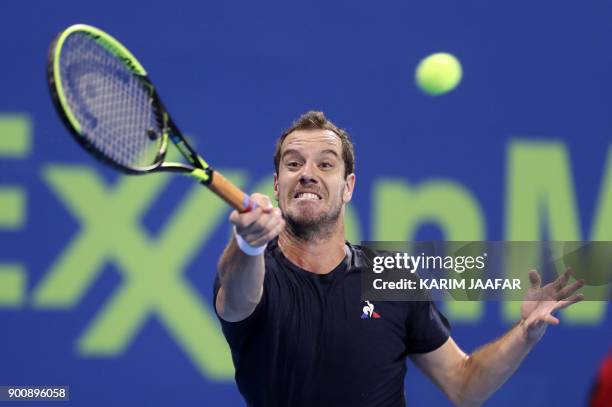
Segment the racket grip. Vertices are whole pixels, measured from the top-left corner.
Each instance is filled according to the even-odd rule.
[[[209,189],[215,193],[233,208],[242,213],[251,211],[258,207],[255,201],[252,200],[249,195],[248,195],[217,171],[212,171],[212,180],[208,185]]]

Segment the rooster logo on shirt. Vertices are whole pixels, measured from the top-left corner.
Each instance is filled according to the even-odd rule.
[[[374,311],[374,305],[369,301],[367,300],[365,301],[367,305],[363,307],[363,312],[361,316],[361,319],[375,318],[380,318],[380,314]]]

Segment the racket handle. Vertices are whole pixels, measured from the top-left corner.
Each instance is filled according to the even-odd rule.
[[[254,210],[258,205],[246,193],[241,190],[230,181],[217,171],[212,171],[212,180],[207,186],[233,208],[242,213]]]

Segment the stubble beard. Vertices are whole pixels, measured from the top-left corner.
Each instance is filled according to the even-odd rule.
[[[312,217],[307,217],[293,216],[283,210],[283,218],[285,219],[287,231],[297,239],[305,241],[325,240],[331,236],[334,232],[342,211],[342,205],[338,205],[337,207],[333,208],[328,212]]]

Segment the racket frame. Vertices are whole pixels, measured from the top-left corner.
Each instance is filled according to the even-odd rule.
[[[246,194],[210,166],[195,150],[188,142],[176,125],[165,108],[158,94],[145,69],[130,51],[111,35],[95,27],[84,24],[75,24],[60,32],[51,44],[48,56],[47,67],[47,73],[48,83],[54,106],[65,125],[79,144],[98,159],[124,173],[134,175],[139,175],[161,171],[180,173],[192,176],[208,187],[230,205],[241,212],[247,212],[257,207],[256,203]],[[69,36],[76,33],[84,33],[88,35],[111,53],[123,61],[125,65],[150,91],[151,103],[155,110],[158,120],[161,120],[161,129],[159,149],[153,164],[136,169],[122,165],[104,155],[84,136],[82,128],[70,107],[63,89],[59,62],[63,45]],[[169,138],[189,163],[164,162],[168,148]]]

